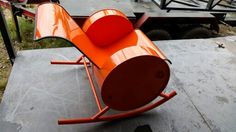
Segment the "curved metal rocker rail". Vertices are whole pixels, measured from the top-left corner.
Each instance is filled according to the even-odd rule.
[[[94,95],[97,106],[98,106],[99,112],[97,112],[94,116],[87,118],[82,118],[64,119],[59,119],[58,122],[59,125],[72,124],[88,123],[104,121],[108,121],[135,116],[142,113],[150,110],[161,105],[176,95],[177,93],[174,91],[168,94],[162,92],[160,95],[163,98],[156,102],[131,111],[127,111],[127,112],[110,115],[103,116],[106,112],[110,110],[109,106],[104,106],[106,107],[102,108],[101,103],[98,97],[93,81],[90,73],[88,67],[90,64],[91,63],[86,61],[84,56],[82,55],[77,61],[73,62],[55,61],[51,61],[51,64],[60,64],[75,65],[84,65],[89,81],[90,85]]]

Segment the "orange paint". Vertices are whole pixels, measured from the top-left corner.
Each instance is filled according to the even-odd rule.
[[[83,26],[83,30],[95,45],[98,46],[102,47],[109,46],[115,42],[118,41],[133,31],[133,25],[129,21],[124,14],[119,11],[112,9],[108,9],[100,11],[99,11],[90,16],[85,22]]]
[[[168,82],[170,74],[169,68],[164,59],[166,59],[163,53],[138,29],[134,30],[130,21],[126,18],[124,14],[119,11],[111,9],[106,9],[95,13],[86,20],[82,29],[80,28],[63,8],[56,4],[43,4],[37,9],[35,36],[36,39],[40,39],[51,36],[63,38],[71,42],[78,49],[94,64],[93,68],[93,72],[100,88],[102,98],[105,104],[111,108],[118,110],[131,110],[147,104],[157,97],[165,88]]]
[[[170,75],[169,68],[165,61],[158,57],[156,53],[150,49],[139,47],[141,46],[131,46],[120,50],[113,54],[106,62],[104,66],[100,69],[94,66],[93,71],[100,88],[101,88],[101,92],[102,98],[105,104],[111,108],[118,110],[131,110],[142,106],[147,104],[154,99],[163,91],[167,84]]]

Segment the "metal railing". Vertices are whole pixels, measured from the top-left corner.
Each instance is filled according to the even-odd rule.
[[[13,64],[16,57],[16,55],[12,42],[10,38],[9,33],[6,22],[5,17],[2,12],[1,6],[0,8],[0,29],[1,33],[5,46],[7,50],[7,51],[11,64]]]
[[[234,0],[227,0],[229,1],[223,0],[151,0],[154,2],[162,9],[165,9],[169,11],[172,10],[185,10],[200,11],[204,11],[221,12],[236,12],[236,5],[234,2]]]

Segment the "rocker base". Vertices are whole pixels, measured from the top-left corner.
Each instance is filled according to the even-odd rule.
[[[150,110],[161,105],[170,99],[174,97],[177,93],[174,91],[169,94],[167,94],[161,93],[167,97],[164,97],[160,100],[154,103],[137,109],[130,111],[122,113],[111,115],[105,116],[101,116],[97,118],[89,117],[91,118],[82,118],[66,119],[62,119],[58,120],[58,124],[60,125],[77,124],[86,123],[90,123],[104,121],[108,121],[120,119],[135,116],[142,113]],[[106,107],[103,109],[107,109]],[[106,113],[104,111],[104,113],[102,115]]]
[[[174,91],[168,94],[162,93],[159,95],[163,98],[156,102],[133,110],[117,114],[103,116],[106,112],[110,110],[109,106],[105,106],[103,109],[102,107],[96,91],[94,84],[89,71],[88,68],[88,64],[90,64],[90,63],[86,61],[84,56],[82,55],[78,60],[74,62],[56,61],[51,61],[51,64],[55,64],[72,65],[84,65],[89,81],[90,85],[94,95],[97,106],[98,106],[99,112],[97,112],[94,116],[86,118],[80,118],[66,119],[62,119],[58,120],[58,124],[60,125],[73,124],[90,123],[94,122],[107,121],[115,120],[135,116],[142,113],[150,110],[161,105],[170,99],[174,97],[177,93]]]

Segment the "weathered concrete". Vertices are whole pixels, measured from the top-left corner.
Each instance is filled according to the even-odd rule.
[[[59,66],[50,64],[50,60],[54,59],[63,60],[75,60],[80,53],[74,48],[64,48],[22,51],[19,52],[11,73],[9,80],[0,108],[0,130],[4,132],[60,132],[64,131],[69,132],[101,132],[105,131],[120,132],[134,132],[137,127],[148,124],[153,132],[174,131],[184,132],[189,131],[193,132],[198,131],[202,132],[213,131],[231,132],[236,130],[236,80],[236,37],[227,37],[227,38],[188,40],[161,41],[156,43],[173,63],[170,67],[172,72],[170,81],[166,89],[167,91],[176,90],[178,95],[160,107],[134,118],[125,119],[120,121],[108,122],[62,126],[57,125],[57,119],[61,118],[78,117],[88,117],[97,111],[94,99],[85,74],[84,68],[80,66]],[[215,42],[224,43],[225,48],[219,48]]]

